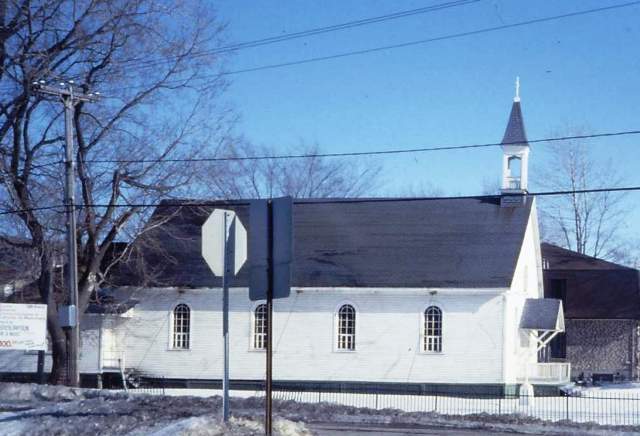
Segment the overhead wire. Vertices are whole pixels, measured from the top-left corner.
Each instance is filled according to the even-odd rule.
[[[640,191],[640,186],[628,186],[622,187],[589,188],[574,190],[564,190],[516,193],[458,196],[401,197],[338,198],[294,199],[294,204],[346,204],[369,203],[398,202],[437,201],[442,201],[472,199],[495,199],[502,196],[511,197],[539,197],[565,195],[577,195],[610,192],[627,192]],[[220,199],[211,201],[195,200],[168,200],[157,203],[102,204],[98,203],[74,205],[76,209],[91,208],[146,208],[201,207],[219,206],[223,204],[238,206],[249,205],[251,200],[245,199]],[[60,209],[68,206],[62,205],[10,210],[0,210],[0,215],[13,214],[51,209]]]
[[[170,163],[244,161],[271,160],[314,158],[353,157],[385,155],[418,153],[482,148],[522,144],[518,142],[491,142],[462,145],[444,146],[433,146],[413,148],[382,150],[359,151],[297,154],[242,156],[205,157],[197,158],[173,158],[151,159],[85,159],[83,163],[114,163],[123,164],[146,163]],[[529,144],[600,138],[636,135],[640,134],[640,130],[626,130],[580,135],[573,135],[532,139],[527,141]],[[38,165],[41,167],[60,164],[64,161],[55,161]]]
[[[279,63],[263,65],[241,69],[211,74],[206,74],[196,78],[195,80],[202,80],[216,78],[220,76],[233,75],[300,65],[366,54],[425,44],[493,32],[536,24],[596,13],[639,5],[640,5],[640,0],[630,2],[589,9],[556,15],[521,21],[516,23],[506,24],[462,32],[412,41],[352,51]],[[146,87],[142,85],[134,85],[117,88],[122,90],[135,89],[142,89]],[[167,81],[164,84],[168,86],[181,84],[185,81],[176,79]]]
[[[640,5],[640,0],[633,1],[550,16],[543,17],[478,29],[406,42],[350,51],[323,56],[314,57],[285,62],[257,66],[234,70],[202,75],[193,79],[201,81],[218,77],[287,67],[360,55],[431,43],[441,41],[477,35],[536,24],[613,10]],[[184,84],[187,79],[174,79],[163,82],[162,86],[167,87]],[[131,85],[116,88],[120,90],[146,89],[147,85]],[[104,98],[109,98],[107,90],[102,90]]]
[[[507,24],[402,43],[365,49],[277,64],[266,65],[221,73],[225,75],[236,74],[303,64],[399,48],[502,30],[611,10],[634,6],[640,4],[640,0],[635,1],[544,17]],[[252,160],[352,156],[379,155],[475,148],[508,145],[508,143],[488,143],[457,146],[448,146],[362,152],[329,153],[268,156],[222,157],[211,158],[132,160],[88,160],[85,162],[106,163],[114,163],[204,161]],[[530,140],[529,143],[545,142],[638,134],[640,131],[631,131],[615,132],[587,135],[581,135]],[[334,27],[338,30],[340,26],[348,26],[365,25],[356,23],[380,19],[386,16],[382,16],[304,31],[282,36],[282,37],[301,38],[305,32],[325,32]],[[636,190],[640,187],[574,191],[546,192],[528,194],[538,196],[626,190]],[[48,206],[37,208],[0,211],[0,215],[58,208],[64,206]],[[260,40],[238,43],[236,49],[242,45],[262,44],[268,41],[279,42],[278,37],[271,37]],[[432,7],[452,7],[473,2],[471,1],[461,1],[441,4]],[[410,14],[418,10],[398,12],[398,18],[402,13]],[[57,161],[41,165],[46,166],[61,163]],[[137,207],[135,206],[119,206],[115,207]],[[389,19],[394,14],[387,14]]]
[[[254,40],[236,43],[212,49],[194,52],[186,56],[191,58],[233,52],[248,48],[252,48],[326,33],[354,28],[382,22],[451,8],[480,2],[482,0],[457,0],[409,10],[400,11],[392,13],[340,23],[328,26],[319,27],[290,33],[281,34]],[[141,61],[132,60],[123,62],[123,64],[132,63],[134,69],[151,67],[159,65],[179,59],[179,56],[171,56],[171,57],[153,60]]]
[[[163,58],[144,60],[130,59],[119,63],[129,70],[138,70],[157,66],[184,58],[195,58],[232,52],[248,48],[252,48],[306,37],[353,28],[422,14],[480,2],[482,0],[456,0],[428,6],[345,22],[327,26],[313,28],[296,32],[288,33],[247,41],[235,43],[220,47],[198,51],[182,55],[176,55]],[[79,75],[66,79],[80,79]],[[64,80],[56,76],[55,80]]]
[[[20,214],[22,213],[38,211],[65,208],[68,206],[64,205],[55,205],[53,206],[46,206],[29,208],[15,209],[0,209],[0,215],[16,214]]]

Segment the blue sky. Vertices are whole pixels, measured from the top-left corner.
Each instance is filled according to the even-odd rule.
[[[548,137],[571,126],[598,132],[640,129],[640,5],[478,35],[309,64],[233,75],[227,98],[241,116],[237,131],[256,143],[285,150],[303,142],[318,143],[324,151],[357,151],[495,142],[502,138],[514,93],[514,77],[520,76],[523,111],[529,139]],[[229,61],[229,70],[234,70],[423,39],[621,3],[617,1],[487,1],[307,38],[238,51]],[[431,5],[442,1],[262,1],[235,0],[218,3],[219,17],[228,23],[229,42],[246,41]],[[403,192],[407,186],[436,186],[446,194],[479,194],[487,182],[498,179],[501,169],[499,148],[386,157],[374,160],[383,166],[382,179],[384,193]],[[628,185],[640,185],[639,136],[589,141],[595,154],[602,162],[611,158]],[[532,147],[531,164],[544,167],[548,158],[544,144]],[[640,194],[630,194],[630,204],[640,202]],[[531,190],[536,190],[537,180],[530,179]],[[631,220],[640,221],[637,210]]]

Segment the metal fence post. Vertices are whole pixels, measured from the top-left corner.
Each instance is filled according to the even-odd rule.
[[[438,394],[436,391],[435,395],[434,410],[434,412],[437,412],[438,400]]]
[[[565,419],[568,420],[569,420],[569,395],[565,395],[566,399],[565,403],[566,405],[565,409],[566,409]]]

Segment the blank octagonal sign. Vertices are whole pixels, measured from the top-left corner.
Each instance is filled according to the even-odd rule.
[[[214,274],[217,276],[222,276],[224,272],[224,242],[225,234],[228,235],[229,251],[231,264],[229,269],[236,275],[247,259],[247,232],[241,221],[236,215],[234,211],[221,209],[215,209],[202,226],[202,255]],[[226,230],[225,227],[225,215],[226,217]]]

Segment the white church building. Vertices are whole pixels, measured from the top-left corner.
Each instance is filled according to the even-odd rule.
[[[439,392],[514,393],[522,383],[552,387],[569,382],[569,363],[557,362],[538,363],[537,351],[564,327],[560,300],[544,299],[540,245],[535,199],[526,195],[528,149],[519,98],[515,98],[503,141],[502,195],[451,199],[377,199],[295,200],[293,210],[294,253],[291,296],[273,302],[274,389],[400,392]],[[101,305],[93,305],[83,319],[81,372],[106,377],[107,373],[134,372],[148,382],[161,381],[170,386],[219,387],[223,369],[221,279],[213,275],[201,256],[201,226],[214,208],[234,210],[250,233],[247,201],[224,201],[184,206],[182,202],[165,201],[154,213],[147,232],[135,243],[130,263],[119,267]],[[230,375],[232,388],[258,389],[265,376],[266,311],[264,303],[248,300],[248,269],[246,264],[230,284]],[[35,364],[35,357],[27,355],[8,361],[8,352],[1,352],[0,371]]]

